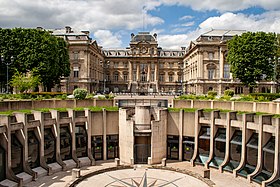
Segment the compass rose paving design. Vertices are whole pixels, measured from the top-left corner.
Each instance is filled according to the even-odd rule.
[[[208,185],[202,181],[191,176],[185,174],[167,170],[153,169],[137,168],[136,170],[132,169],[128,169],[112,171],[96,175],[88,178],[78,184],[77,187],[87,187],[91,186],[102,187],[189,187],[207,187]]]

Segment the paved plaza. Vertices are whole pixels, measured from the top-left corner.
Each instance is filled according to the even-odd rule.
[[[175,186],[182,187],[188,186],[197,187],[202,187],[207,186],[207,184],[193,177],[180,173],[173,171],[155,169],[151,169],[145,170],[147,166],[143,166],[137,165],[136,170],[130,169],[126,169],[108,172],[93,176],[86,179],[77,185],[79,187],[88,187],[86,186],[94,187],[127,186],[132,183],[136,186],[141,184],[141,181],[146,171],[147,177],[147,184],[153,184],[155,181],[155,186],[160,186],[160,184],[166,184],[169,182],[166,186],[171,187]],[[240,177],[234,178],[232,174],[227,172],[221,173],[216,169],[211,168],[211,174],[210,178],[215,184],[215,186],[220,187],[228,186],[233,187],[256,187],[260,185],[254,183],[250,183],[244,178]],[[31,182],[26,185],[26,187],[64,187],[68,186],[73,182],[71,172],[70,170],[65,172],[63,171],[54,174],[50,176],[47,176],[40,178],[36,181]],[[202,175],[205,168],[200,166],[191,167],[189,162],[173,162],[167,164],[167,167],[177,168],[182,170],[186,170],[192,172]],[[95,166],[81,168],[81,175],[83,176],[92,172],[107,168],[114,167],[115,163],[111,161],[98,161]]]

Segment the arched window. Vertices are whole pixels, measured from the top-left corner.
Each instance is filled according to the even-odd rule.
[[[209,81],[210,80],[215,78],[215,72],[216,66],[213,64],[209,64],[207,65],[208,77]]]

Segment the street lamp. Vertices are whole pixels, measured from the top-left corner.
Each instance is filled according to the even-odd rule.
[[[12,56],[10,57],[10,61],[8,62],[5,61],[4,56],[5,55],[1,55],[1,62],[6,65],[7,69],[5,70],[7,70],[6,77],[7,82],[6,85],[6,93],[9,93],[9,65],[11,65],[14,61],[14,57]]]

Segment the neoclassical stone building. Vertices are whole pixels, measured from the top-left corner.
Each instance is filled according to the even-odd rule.
[[[178,50],[170,50],[161,48],[157,40],[157,34],[151,34],[148,32],[140,32],[136,35],[132,33],[129,47],[121,49],[104,49],[98,45],[96,41],[91,39],[88,31],[75,32],[69,26],[61,30],[51,30],[52,34],[65,39],[68,42],[71,67],[71,76],[62,79],[61,84],[62,91],[71,92],[78,87],[85,88],[90,92],[120,92],[145,94],[150,93],[189,93],[204,94],[211,90],[217,91],[221,95],[227,89],[235,90],[236,94],[248,93],[253,91],[243,86],[238,80],[234,80],[230,73],[230,65],[226,62],[227,48],[227,41],[235,35],[239,35],[247,31],[229,30],[212,30],[199,36],[196,40],[191,42],[187,48],[183,47]],[[263,92],[274,92],[274,82],[260,82],[256,91]]]

